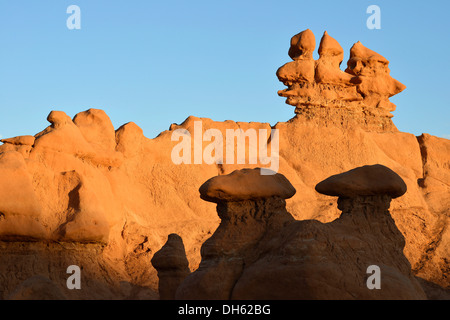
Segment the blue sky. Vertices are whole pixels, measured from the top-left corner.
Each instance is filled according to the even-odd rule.
[[[343,69],[346,64],[351,46],[358,41],[390,60],[391,75],[406,85],[407,89],[390,100],[398,106],[393,119],[399,130],[419,135],[424,132],[450,139],[450,117],[448,93],[449,61],[450,2],[441,0],[415,1],[350,0],[344,1],[266,1],[262,0],[218,1],[163,1],[141,0],[117,1],[91,0],[0,0],[0,135],[6,137],[38,133],[48,125],[46,118],[50,110],[61,110],[72,116],[91,107],[106,110],[116,128],[130,120],[142,127],[146,136],[151,139],[174,123],[180,123],[190,115],[210,118],[217,121],[231,120],[275,123],[288,120],[294,116],[294,107],[288,105],[276,93],[285,86],[276,79],[275,70],[290,60],[287,54],[290,38],[307,27],[314,32],[318,43],[325,30],[341,44],[345,51]],[[381,8],[381,30],[370,30],[366,27],[367,7],[374,4]],[[67,7],[73,4],[81,8],[81,30],[70,30],[66,27]]]

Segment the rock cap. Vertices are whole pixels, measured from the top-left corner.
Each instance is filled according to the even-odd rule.
[[[188,269],[189,263],[186,257],[185,249],[182,238],[177,234],[169,234],[168,239],[164,246],[158,251],[154,255],[151,261],[152,265],[159,271],[170,270],[181,270]]]
[[[199,189],[201,198],[206,201],[218,203],[219,202],[253,200],[277,196],[283,199],[291,198],[296,192],[296,190],[285,176],[279,173],[271,175],[262,175],[260,167],[253,169],[246,169],[236,170],[227,175],[222,175],[214,177],[206,181]]]
[[[393,199],[402,196],[407,190],[407,186],[401,177],[396,173],[387,167],[379,164],[359,167],[343,173],[332,176],[317,184],[315,188],[317,192],[327,195],[351,198],[358,196],[385,195],[390,195]]]

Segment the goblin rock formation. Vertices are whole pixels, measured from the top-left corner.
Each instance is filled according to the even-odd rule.
[[[389,101],[390,97],[403,91],[406,87],[389,75],[388,60],[358,42],[350,49],[350,58],[347,63],[348,67],[345,71],[341,71],[340,66],[344,57],[344,51],[340,44],[325,31],[318,48],[319,58],[316,62],[313,58],[313,52],[316,46],[314,34],[308,29],[292,37],[289,55],[294,61],[288,63],[277,70],[277,77],[289,88],[279,91],[279,95],[287,98],[286,103],[296,107],[295,112],[301,117],[318,121],[341,123],[350,126],[358,125],[374,131],[396,130],[391,120],[392,116],[390,112],[395,110],[395,105]]]
[[[344,173],[330,177],[316,185],[315,189],[320,193],[331,196],[337,196],[343,199],[347,198],[351,199],[361,196],[382,196],[386,195],[392,198],[392,199],[397,198],[405,194],[407,190],[407,186],[404,182],[396,173],[382,165],[374,165],[372,166],[366,166],[354,169]]]
[[[295,189],[283,175],[279,174],[264,176],[260,174],[260,169],[245,169],[210,179],[200,187],[201,198],[211,202],[217,203],[217,212],[221,220],[219,227],[212,236],[201,247],[202,261],[198,269],[185,280],[177,290],[176,298],[183,299],[229,299],[235,284],[248,262],[254,259],[258,252],[252,250],[261,240],[270,236],[271,230],[278,230],[284,223],[294,220],[285,209],[285,199],[292,197],[295,193]]]
[[[388,97],[403,88],[389,76],[387,60],[359,44],[352,48],[347,72],[339,70],[343,49],[329,34],[324,34],[319,49],[320,60],[314,61],[315,40],[312,32],[306,31],[292,38],[289,54],[294,61],[280,68],[278,75],[288,86],[288,101],[295,105],[297,115],[292,119],[272,126],[267,123],[220,122],[191,116],[180,124],[174,124],[154,139],[145,138],[142,128],[131,121],[116,129],[104,111],[92,108],[71,117],[60,110],[48,113],[49,126],[34,136],[22,136],[1,140],[0,153],[0,299],[41,297],[33,288],[50,288],[45,292],[59,292],[69,299],[159,299],[157,270],[151,264],[153,256],[166,244],[169,234],[177,234],[182,238],[190,270],[195,272],[201,261],[200,248],[217,228],[235,224],[239,228],[217,234],[213,238],[237,236],[223,249],[213,248],[214,242],[205,243],[206,254],[217,255],[222,251],[236,257],[229,261],[212,260],[217,268],[231,261],[233,266],[223,271],[230,280],[243,270],[241,252],[247,253],[247,246],[253,246],[257,238],[278,230],[279,225],[309,224],[319,240],[341,243],[340,248],[359,234],[334,239],[326,238],[324,231],[336,219],[350,221],[338,210],[337,197],[315,192],[317,183],[332,175],[366,165],[381,164],[394,170],[408,187],[405,195],[391,200],[389,212],[404,237],[404,253],[429,298],[442,298],[441,288],[449,288],[450,221],[450,140],[424,134],[419,137],[395,130],[388,111],[394,107],[388,103]],[[170,154],[179,141],[172,141],[172,135],[177,128],[194,135],[196,121],[202,121],[201,134],[210,129],[219,130],[225,138],[227,130],[252,129],[257,132],[279,130],[279,173],[289,180],[276,176],[256,185],[235,184],[227,174],[244,168],[269,167],[263,163],[253,164],[174,164]],[[82,269],[82,290],[67,290],[67,267],[76,264]],[[338,201],[345,212],[349,206],[364,208],[366,202],[360,194],[352,205],[350,200]],[[376,213],[387,207],[384,195],[363,195],[378,206]],[[203,197],[217,202],[203,201],[198,195],[199,188],[206,180],[221,174],[225,179],[209,181]],[[237,202],[224,201],[227,195],[234,199],[246,190],[248,199]],[[394,227],[386,235],[389,239],[397,237]],[[397,269],[404,273],[406,268],[402,261]],[[218,180],[224,189],[215,188]],[[169,290],[172,295],[177,282]],[[238,243],[236,254],[232,245]],[[291,185],[298,191],[293,195]],[[267,150],[273,147],[270,139]]]
[[[312,220],[297,221],[286,211],[284,198],[291,197],[294,193],[293,187],[280,173],[272,181],[273,193],[258,197],[248,197],[252,192],[242,188],[240,193],[229,187],[233,182],[237,185],[269,184],[259,173],[259,169],[244,170],[209,180],[200,189],[202,198],[217,203],[217,211],[222,221],[218,229],[202,246],[202,261],[198,269],[181,284],[175,298],[184,299],[423,299],[427,297],[411,271],[411,266],[403,253],[404,239],[388,211],[391,199],[403,195],[406,191],[406,186],[398,175],[383,165],[362,167],[330,178],[318,184],[317,189],[339,195],[339,208],[342,212],[341,216],[333,222],[325,224]],[[382,290],[371,290],[366,286],[367,268],[372,265],[380,266],[382,276]],[[211,198],[207,193],[221,191],[220,198]],[[227,194],[225,190],[233,190],[233,194]],[[291,190],[287,194],[281,190]]]

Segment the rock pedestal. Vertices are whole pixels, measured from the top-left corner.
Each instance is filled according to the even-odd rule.
[[[343,126],[348,128],[358,126],[371,131],[398,131],[391,119],[391,112],[395,110],[395,105],[389,101],[390,97],[403,91],[406,87],[390,76],[389,61],[377,53],[365,47],[358,41],[351,49],[347,68],[344,72],[340,68],[344,55],[344,51],[338,42],[325,31],[318,50],[319,58],[316,62],[312,56],[315,46],[315,38],[312,32],[308,29],[292,37],[289,55],[294,61],[287,63],[278,69],[276,77],[289,88],[277,92],[281,96],[287,98],[286,103],[296,107],[295,111],[297,118],[323,125],[331,125]]]

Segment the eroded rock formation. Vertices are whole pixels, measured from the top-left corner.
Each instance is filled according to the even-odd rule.
[[[217,212],[221,220],[219,227],[211,237],[202,246],[201,251],[203,259],[198,269],[183,282],[178,289],[176,299],[229,299],[235,284],[244,270],[244,266],[259,253],[252,250],[262,239],[268,237],[272,229],[276,230],[285,223],[294,219],[287,212],[285,208],[285,199],[292,197],[295,193],[295,189],[283,175],[279,174],[267,176],[261,176],[260,169],[245,169],[210,179],[200,187],[200,194],[203,199],[217,204]]]
[[[261,178],[257,169],[234,172],[228,176],[219,176],[208,181],[199,189],[203,198],[217,203],[217,211],[222,220],[220,226],[202,247],[202,261],[198,269],[185,279],[177,291],[176,298],[183,299],[398,299],[425,299],[426,295],[411,271],[411,267],[403,252],[404,238],[396,226],[388,211],[391,199],[403,195],[406,191],[406,186],[398,175],[384,166],[374,165],[355,169],[328,179],[318,184],[317,189],[340,195],[338,205],[343,214],[333,222],[324,224],[313,220],[296,221],[285,209],[284,197],[292,197],[293,191],[280,197],[280,188],[275,187],[283,175],[273,181],[273,194],[248,199],[248,192],[243,188],[240,195],[233,189],[233,194],[226,193],[227,188],[221,188],[223,181],[229,186],[234,181],[235,185],[249,184],[253,185],[270,183]],[[382,279],[381,290],[371,290],[366,285],[367,268],[375,264],[381,269]],[[211,198],[205,194],[217,190],[222,190],[221,198]],[[283,189],[294,189],[286,179]],[[212,184],[215,190],[210,190]]]
[[[315,48],[315,38],[313,33],[308,29],[292,37],[289,55],[294,61],[290,62],[279,68],[276,76],[289,88],[279,91],[279,95],[287,98],[286,103],[296,107],[295,111],[298,117],[324,123],[344,124],[348,126],[361,126],[374,131],[397,131],[391,119],[393,114],[389,113],[395,110],[395,105],[389,101],[390,97],[403,91],[406,87],[390,76],[389,61],[375,52],[365,47],[359,41],[350,49],[350,57],[345,72],[339,69],[344,57],[344,51],[340,44],[325,31],[318,50],[319,58],[316,62],[313,58],[313,52]]]
[[[49,278],[68,299],[158,299],[158,276],[151,263],[152,256],[166,243],[168,234],[177,233],[183,240],[190,270],[195,272],[201,260],[200,248],[222,222],[217,215],[215,203],[203,201],[198,195],[199,187],[211,177],[228,174],[238,169],[270,166],[261,163],[251,164],[222,163],[174,164],[170,154],[179,141],[172,141],[172,135],[178,128],[194,136],[196,122],[201,121],[201,135],[210,129],[217,129],[225,138],[227,130],[253,130],[267,133],[268,149],[272,149],[271,130],[277,129],[279,133],[279,172],[287,178],[298,192],[285,201],[287,210],[297,220],[314,220],[311,225],[332,222],[341,216],[336,197],[316,193],[315,185],[333,174],[366,165],[381,164],[398,173],[408,188],[403,196],[391,200],[389,212],[405,239],[404,253],[411,265],[414,274],[424,279],[421,284],[427,289],[437,286],[447,289],[450,285],[449,274],[450,239],[448,230],[450,210],[449,140],[425,134],[419,137],[393,129],[391,119],[379,106],[399,85],[387,80],[387,63],[377,55],[359,45],[354,46],[347,73],[336,69],[342,51],[338,43],[326,34],[321,41],[319,62],[311,59],[316,45],[312,32],[307,31],[293,38],[289,55],[295,60],[281,69],[288,84],[306,91],[302,96],[293,95],[293,100],[308,98],[312,104],[298,106],[296,118],[272,126],[268,123],[218,122],[204,118],[190,117],[180,124],[173,124],[156,138],[148,139],[136,123],[130,122],[116,129],[103,110],[90,109],[71,117],[60,111],[53,111],[48,115],[49,126],[34,136],[23,136],[1,140],[0,155],[0,299],[7,299],[23,283],[37,275]],[[279,218],[282,222],[287,217],[282,200],[247,200],[247,212],[283,212]],[[83,290],[68,290],[65,285],[68,266],[74,264],[82,268]],[[242,206],[228,202],[228,206],[220,209],[224,216],[234,217],[244,210]],[[381,91],[370,85],[364,86],[364,81],[377,81],[378,76],[395,89]],[[269,185],[264,184],[256,191],[265,197],[272,191]],[[344,98],[355,94],[360,99],[363,91],[368,90],[363,101]],[[239,259],[229,273],[238,272],[241,267]],[[264,224],[251,217],[252,223],[260,230]],[[348,74],[359,83],[347,83]],[[209,145],[205,141],[200,149],[203,153]],[[433,289],[432,298],[439,297]]]
[[[47,277],[36,275],[26,280],[22,283],[8,296],[7,300],[66,300],[67,298],[61,291],[61,289]]]
[[[151,261],[152,265],[158,271],[159,285],[158,283],[159,291],[160,300],[173,300],[177,289],[183,280],[190,274],[189,263],[187,259],[183,242],[180,236],[176,234],[170,234],[166,243],[158,252],[156,252]]]

